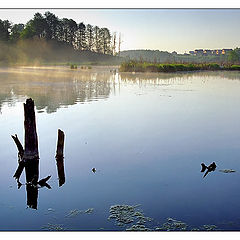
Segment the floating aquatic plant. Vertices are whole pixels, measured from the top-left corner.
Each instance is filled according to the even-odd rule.
[[[108,219],[116,219],[117,225],[122,226],[125,224],[129,224],[133,222],[134,220],[135,208],[136,208],[135,206],[123,205],[115,205],[110,207],[110,211],[109,211],[111,215],[110,215]]]
[[[55,209],[51,208],[48,208],[46,213],[44,214],[47,215],[55,212]]]
[[[216,229],[218,227],[215,225],[203,225],[203,230],[208,231],[212,231]]]
[[[68,218],[75,217],[81,213],[83,213],[83,211],[82,210],[74,209],[75,210],[70,210],[70,212],[64,217],[70,217]]]
[[[216,229],[218,227],[215,225],[204,225],[201,227],[195,227],[191,228],[185,223],[181,221],[171,218],[167,218],[167,222],[163,223],[162,226],[158,227],[155,228],[155,231],[212,231]]]
[[[75,217],[79,215],[80,214],[89,214],[93,213],[94,209],[95,208],[90,208],[86,210],[77,210],[79,209],[70,210],[70,212],[64,217]]]
[[[51,231],[62,231],[66,230],[63,226],[63,224],[54,224],[48,223],[47,226],[43,226],[42,229],[45,229]]]
[[[221,172],[226,173],[230,173],[237,172],[235,170],[231,169],[224,169],[222,170],[218,170]]]
[[[85,209],[84,213],[89,214],[91,214],[93,212],[94,208],[90,208],[86,210]]]
[[[148,217],[145,217],[143,213],[139,211],[136,211],[136,209],[139,205],[134,206],[126,205],[115,205],[110,207],[110,214],[111,214],[108,219],[115,219],[117,225],[119,226],[123,226],[131,223],[136,222],[136,224],[125,230],[134,231],[142,231],[143,229],[147,229],[144,224],[151,221],[152,219]]]
[[[152,229],[148,228],[147,229],[144,225],[136,224],[138,225],[133,225],[129,228],[126,229],[126,231],[152,231]]]
[[[171,218],[167,218],[167,222],[163,223],[164,224],[160,227],[156,227],[155,230],[158,231],[186,231],[187,229],[187,224],[181,221]]]

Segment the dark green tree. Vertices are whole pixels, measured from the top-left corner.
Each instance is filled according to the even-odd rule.
[[[19,40],[20,38],[21,33],[24,29],[24,24],[14,24],[11,29],[11,31],[10,38],[12,42],[15,42]]]
[[[44,14],[46,23],[45,34],[45,38],[48,40],[52,39],[56,39],[58,38],[58,34],[60,23],[59,25],[60,20],[52,13],[48,11]]]
[[[86,29],[86,38],[87,46],[87,50],[91,51],[93,50],[94,38],[93,26],[89,24],[87,24]]]
[[[238,48],[235,49],[228,54],[228,61],[234,64],[239,63],[240,59],[240,49]]]
[[[76,48],[79,50],[86,50],[86,25],[85,27],[84,23],[80,23],[78,26],[78,28],[76,32]]]
[[[11,38],[10,37],[11,23],[7,20],[0,20],[0,41],[7,41]]]
[[[25,39],[32,38],[36,35],[36,31],[35,30],[32,22],[34,21],[32,20],[31,20],[27,22],[23,31],[21,31],[20,36],[21,39]]]
[[[37,12],[34,16],[34,17],[31,23],[34,30],[36,36],[40,38],[44,38],[46,34],[47,24],[46,20],[42,14],[38,13]]]
[[[112,54],[111,47],[111,36],[110,31],[106,28],[101,28],[99,32],[100,40],[101,48],[101,52],[104,54]]]
[[[93,43],[94,41],[93,46],[94,44],[93,50],[98,53],[102,52],[101,51],[101,47],[100,34],[100,28],[97,26],[96,25],[93,29]]]

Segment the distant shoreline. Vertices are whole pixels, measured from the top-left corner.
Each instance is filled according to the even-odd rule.
[[[144,72],[149,73],[147,72],[162,73],[167,73],[182,72],[203,71],[240,71],[240,65],[230,64],[221,65],[214,63],[195,64],[191,63],[183,64],[161,64],[157,63],[141,62],[129,61],[131,62],[125,62],[120,65],[119,72]]]

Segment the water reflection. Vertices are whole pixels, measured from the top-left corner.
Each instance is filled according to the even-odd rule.
[[[1,84],[0,95],[0,111],[4,103],[6,103],[10,106],[14,106],[16,102],[23,101],[26,97],[32,97],[35,101],[38,112],[42,112],[46,111],[48,113],[56,112],[58,108],[76,104],[77,103],[85,103],[102,99],[107,99],[111,92],[115,94],[120,91],[122,85],[136,84],[140,87],[151,86],[160,86],[181,85],[191,82],[195,76],[202,77],[202,83],[206,82],[211,77],[215,78],[218,77],[225,78],[231,80],[240,80],[239,72],[214,72],[175,73],[119,73],[116,71],[112,71],[113,67],[95,67],[91,70],[71,70],[66,67],[47,67],[43,68],[0,68],[0,80]]]
[[[110,93],[110,85],[115,74],[109,72],[103,71],[94,72],[90,71],[71,71],[64,68],[58,69],[31,69],[25,68],[23,69],[1,69],[0,74],[1,89],[0,90],[0,110],[4,102],[14,105],[18,101],[23,101],[28,96],[32,97],[35,101],[37,109],[38,111],[44,110],[48,113],[55,112],[59,107],[64,106],[72,105],[78,102],[83,103],[97,100],[98,99],[104,99],[108,97]]]

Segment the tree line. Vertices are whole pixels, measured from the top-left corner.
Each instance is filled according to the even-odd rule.
[[[37,39],[54,40],[72,46],[74,49],[82,51],[88,51],[105,54],[112,55],[114,56],[119,55],[120,49],[121,39],[121,35],[117,38],[117,33],[115,32],[111,34],[109,28],[101,28],[90,24],[78,23],[72,19],[64,18],[60,19],[54,14],[48,11],[43,14],[39,13],[35,13],[33,18],[29,20],[26,24],[14,24],[7,20],[0,20],[0,41],[12,43],[15,43],[21,40],[39,38]]]
[[[196,63],[208,63],[229,64],[240,64],[240,48],[237,48],[232,51],[231,51],[224,55],[215,55],[197,56],[186,54],[184,54],[170,53],[166,51],[152,50],[131,50],[121,51],[120,56],[125,58],[129,61],[131,60],[141,62],[163,63]]]

